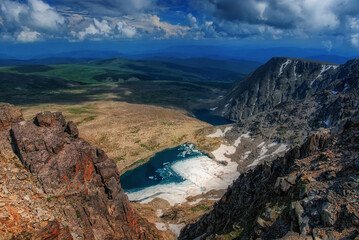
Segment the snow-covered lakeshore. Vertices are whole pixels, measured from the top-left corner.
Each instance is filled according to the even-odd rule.
[[[174,182],[168,182],[155,185],[144,188],[131,190],[126,192],[130,200],[142,203],[148,203],[156,198],[160,198],[166,200],[171,205],[181,204],[186,202],[188,197],[200,195],[208,192],[212,190],[221,190],[225,189],[230,185],[238,178],[240,174],[238,170],[238,163],[231,160],[231,155],[235,154],[238,148],[244,139],[251,142],[253,141],[249,133],[242,134],[230,145],[222,143],[218,149],[212,151],[213,159],[197,150],[193,144],[188,144],[181,146],[181,151],[177,156],[183,157],[166,165],[164,169],[172,174],[178,175],[184,181]],[[287,146],[284,144],[262,142],[252,150],[256,156],[248,167],[254,167],[261,161],[267,157],[274,156],[286,150]],[[207,136],[209,138],[221,138],[225,136],[227,132],[231,131],[233,127],[226,127],[224,130],[218,129],[213,133]],[[239,161],[245,160],[253,152],[249,151],[245,151],[240,156]]]
[[[214,190],[226,189],[239,175],[237,168],[238,164],[231,161],[227,162],[227,165],[222,164],[204,155],[199,157],[192,157],[185,160],[179,161],[172,164],[171,168],[185,180],[183,182],[177,183],[160,184],[143,189],[139,191],[131,192],[127,192],[128,196],[131,201],[141,201],[141,203],[147,203],[151,201],[155,198],[161,198],[167,201],[172,205],[179,204],[186,202],[186,198],[190,196],[194,196]]]

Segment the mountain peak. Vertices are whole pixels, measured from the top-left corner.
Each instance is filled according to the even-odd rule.
[[[330,80],[329,76],[336,72],[339,65],[312,60],[284,57],[274,57],[266,63],[240,81],[235,84],[226,96],[220,103],[217,112],[232,120],[236,121],[247,118],[254,115],[259,112],[269,110],[282,103],[289,101],[306,98],[309,95],[313,94]]]

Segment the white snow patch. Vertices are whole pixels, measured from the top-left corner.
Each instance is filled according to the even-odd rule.
[[[211,111],[213,111],[217,109],[219,107],[213,107],[215,108],[210,108]]]
[[[338,68],[338,65],[323,65],[320,67],[322,67],[320,72],[316,78],[310,83],[310,86],[312,86],[315,81],[319,78],[322,77],[322,74],[332,68],[334,69]]]
[[[288,65],[293,61],[288,59],[286,62],[281,65],[280,70],[278,76],[280,76],[283,72],[283,71],[287,66]]]
[[[224,131],[220,130],[222,129],[216,129],[218,130],[214,133],[207,136],[208,137],[213,138],[224,137],[226,133],[232,129],[234,127],[226,127]]]
[[[258,158],[254,160],[252,164],[248,165],[248,167],[252,167],[258,165],[259,162],[263,159],[267,157],[276,155],[280,153],[281,152],[285,151],[287,147],[287,145],[283,144],[280,145],[274,152],[270,154],[265,154],[268,152],[268,148],[266,147],[272,147],[274,146],[273,143],[266,146],[262,143],[261,144],[257,146],[262,148],[261,149],[260,154]],[[261,145],[263,146],[260,146]]]
[[[265,142],[260,143],[257,147],[260,148],[264,146],[265,144]]]
[[[156,217],[160,217],[163,216],[163,212],[162,209],[157,209],[156,215],[158,216]]]
[[[180,234],[180,232],[185,225],[186,224],[168,224],[168,226],[169,230],[170,230],[178,237]]]
[[[167,229],[166,225],[167,224],[163,223],[156,222],[155,225],[158,230],[162,231],[166,231]]]
[[[264,156],[268,151],[268,148],[266,146],[262,146],[260,153],[260,156]]]
[[[276,155],[287,150],[287,145],[286,144],[282,144],[270,155]]]
[[[227,104],[223,107],[226,108],[230,105],[228,104]]]
[[[278,144],[274,142],[274,143],[269,144],[268,147],[269,148],[271,148],[277,145]]]
[[[214,133],[206,136],[212,138],[223,137],[224,135],[221,129],[216,129],[218,130]]]
[[[326,121],[323,121],[324,124],[328,127],[330,124],[330,115]]]
[[[345,92],[349,87],[347,83],[345,83],[343,91]]]
[[[248,157],[251,152],[252,151],[248,151],[244,153],[241,157],[241,159],[242,161],[248,158]]]
[[[216,150],[212,152],[216,160],[220,161],[224,161],[228,162],[232,160],[224,155],[233,155],[235,153],[236,149],[236,147],[234,146],[229,146],[222,144],[221,145],[217,150]]]
[[[333,96],[334,95],[337,95],[338,93],[338,91],[332,91]]]
[[[203,200],[203,198],[199,198],[199,199],[194,200],[196,201],[189,202],[190,205],[195,205]]]
[[[237,147],[238,147],[241,142],[241,139],[244,138],[250,138],[250,134],[249,136],[250,133],[249,132],[245,134],[243,134],[240,136],[239,137],[234,143],[234,146]]]
[[[208,200],[213,201],[217,201],[221,199],[222,198],[208,198]]]

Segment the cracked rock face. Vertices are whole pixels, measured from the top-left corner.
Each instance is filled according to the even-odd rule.
[[[121,187],[119,181],[120,175],[113,160],[109,159],[102,150],[94,148],[84,140],[78,137],[79,133],[76,126],[73,122],[66,122],[61,113],[44,112],[37,115],[34,120],[12,123],[11,136],[15,150],[24,165],[32,174],[36,175],[45,193],[56,198],[64,198],[67,204],[63,206],[65,218],[74,220],[73,225],[68,226],[70,232],[76,229],[72,236],[82,236],[86,239],[154,239],[157,232],[153,226],[144,220],[138,218],[129,204],[128,199]],[[66,231],[59,235],[57,239],[69,239]],[[59,229],[56,222],[46,228],[52,229]]]

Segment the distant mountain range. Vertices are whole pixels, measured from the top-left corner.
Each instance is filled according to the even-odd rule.
[[[318,55],[316,56],[309,56],[304,58],[306,59],[315,60],[324,62],[328,62],[338,64],[343,64],[351,59],[350,57],[346,57],[335,55]]]
[[[323,49],[316,49],[287,47],[265,48],[257,48],[242,46],[238,46],[198,45],[181,45],[179,46],[165,47],[161,49],[142,51],[141,53],[131,52],[122,52],[119,50],[88,50],[66,51],[55,53],[42,53],[30,55],[23,55],[19,53],[15,54],[6,53],[0,53],[0,59],[30,60],[33,59],[104,59],[116,57],[120,57],[129,59],[140,60],[156,58],[166,59],[173,58],[179,59],[198,58],[207,58],[219,60],[226,60],[230,59],[250,61],[265,63],[274,56],[286,56],[298,58],[303,58],[341,64],[356,56],[347,56],[347,54],[334,52],[329,52]]]
[[[47,65],[62,64],[81,63],[85,63],[95,59],[93,58],[78,58],[62,57],[59,57],[55,58],[47,58],[31,59],[27,60],[9,59],[0,59],[0,67],[5,66],[12,66],[31,65]]]
[[[165,80],[176,81],[199,82],[207,81],[220,82],[233,82],[244,77],[247,74],[255,70],[261,63],[251,61],[227,60],[218,60],[205,58],[195,59],[161,58],[155,58],[143,60],[134,60],[116,57],[116,58],[101,59],[79,58],[50,58],[27,60],[0,60],[0,66],[9,66],[4,68],[0,69],[1,72],[5,72],[13,74],[28,74],[58,78],[77,82],[88,83],[115,82],[127,80],[133,78],[140,80]]]

